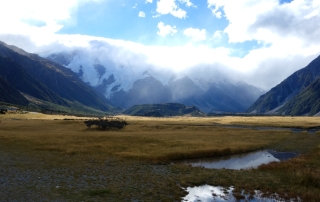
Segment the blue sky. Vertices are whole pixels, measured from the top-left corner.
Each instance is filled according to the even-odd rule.
[[[59,33],[68,34],[83,34],[132,41],[148,45],[160,44],[173,45],[180,45],[185,43],[187,39],[181,32],[190,27],[198,29],[206,29],[207,37],[212,37],[215,31],[224,29],[228,24],[227,19],[218,19],[212,15],[211,11],[208,7],[207,2],[202,0],[197,2],[196,7],[192,6],[188,7],[184,3],[176,2],[177,6],[187,12],[186,17],[180,18],[174,16],[170,14],[156,16],[157,14],[157,2],[147,3],[143,0],[133,1],[127,1],[123,0],[118,1],[93,2],[84,4],[79,7],[74,17],[77,19],[77,23],[67,25],[59,31]],[[175,26],[179,33],[165,37],[157,35],[158,30],[157,26],[159,22],[163,22],[166,25]],[[140,12],[144,13],[146,17],[139,17]]]
[[[186,12],[186,16],[181,18],[168,14],[159,14],[157,11],[157,0],[151,3],[144,0],[130,1],[122,0],[118,1],[114,1],[93,2],[80,5],[73,17],[77,22],[66,24],[58,33],[63,34],[78,34],[102,37],[131,41],[148,45],[180,46],[188,43],[199,44],[203,44],[210,47],[228,47],[234,49],[231,55],[242,57],[252,49],[263,46],[254,40],[238,43],[228,43],[228,36],[223,33],[220,38],[214,38],[214,33],[225,29],[228,25],[227,19],[222,17],[220,19],[213,15],[211,10],[208,6],[207,1],[201,0],[188,7],[184,2],[175,1],[178,7]],[[206,31],[206,40],[193,40],[182,32],[188,28]],[[156,33],[159,31],[158,24],[162,22],[166,26],[174,27],[178,31],[174,34],[170,34],[163,36]],[[143,13],[143,17],[138,15]]]
[[[9,0],[0,0],[0,40],[10,44],[18,46],[30,52],[41,53],[54,50],[58,51],[67,48],[80,46],[90,48],[90,41],[101,41],[106,44],[110,53],[120,53],[125,56],[145,58],[144,65],[151,65],[160,68],[180,70],[195,68],[200,65],[206,65],[213,69],[222,68],[233,74],[243,73],[243,79],[266,89],[278,83],[295,71],[303,67],[320,54],[320,0],[314,0],[150,0]],[[126,57],[119,57],[125,62],[129,63]]]

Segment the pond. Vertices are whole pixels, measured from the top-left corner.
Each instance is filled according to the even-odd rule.
[[[236,155],[227,156],[215,158],[198,159],[186,160],[180,163],[188,164],[197,167],[202,167],[212,169],[232,169],[236,170],[245,169],[257,168],[259,166],[263,164],[267,164],[271,162],[277,162],[290,159],[298,155],[297,153],[291,152],[280,152],[268,150],[259,151],[242,154]]]
[[[234,187],[226,188],[224,188],[219,186],[215,186],[203,185],[204,186],[193,187],[189,187],[185,189],[188,193],[188,195],[183,198],[182,201],[185,202],[226,202],[224,201],[233,202],[239,201],[242,202],[271,202],[286,201],[286,200],[279,197],[276,193],[272,194],[267,197],[263,197],[263,193],[257,190],[252,193],[253,194],[245,193],[241,192],[241,199],[237,199],[233,194]],[[289,201],[302,201],[298,198],[294,198],[296,199],[292,199]]]

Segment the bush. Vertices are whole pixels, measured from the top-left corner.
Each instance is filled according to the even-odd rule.
[[[90,120],[84,121],[84,122],[88,128],[91,128],[92,125],[94,125],[98,127],[98,128],[103,130],[110,129],[121,129],[125,127],[125,126],[129,124],[126,121],[118,119],[110,119],[112,120],[104,119],[100,119],[96,120]]]

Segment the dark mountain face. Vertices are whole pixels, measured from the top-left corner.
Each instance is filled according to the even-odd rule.
[[[320,112],[320,77],[318,77],[314,82],[307,87],[302,90],[298,95],[293,98],[282,107],[281,108],[278,112],[281,114],[292,115],[314,115]]]
[[[320,56],[314,60],[308,65],[304,68],[294,73],[290,76],[268,92],[260,97],[248,110],[249,113],[264,113],[277,111],[280,108],[286,103],[292,99],[300,93],[307,87],[314,82],[317,77],[320,76]]]
[[[164,103],[162,104],[154,104],[136,105],[130,108],[124,112],[125,114],[137,116],[153,116],[157,117],[164,116],[180,116],[187,115],[202,116],[204,115],[200,110],[193,106],[188,107],[182,104],[176,103]]]
[[[229,83],[219,83],[221,84],[212,83],[208,84],[209,88],[205,90],[196,85],[191,79],[185,76],[185,77],[175,80],[174,77],[169,81],[169,85],[165,86],[153,77],[150,76],[143,79],[136,81],[128,92],[120,91],[113,94],[110,99],[115,105],[120,104],[118,105],[124,108],[128,108],[134,105],[172,102],[181,103],[190,106],[195,106],[204,112],[209,113],[232,112],[244,112],[254,101],[261,93],[259,89],[244,83],[242,86],[236,85]],[[256,92],[256,96],[251,92]]]
[[[12,104],[23,105],[27,105],[29,102],[25,97],[21,95],[19,91],[18,91],[12,86],[2,77],[0,75],[0,102],[10,103]]]
[[[207,107],[207,109],[206,109],[208,113],[231,112],[242,112],[245,110],[245,106],[241,105],[237,100],[237,97],[233,97],[228,94],[230,93],[223,88],[224,87],[220,88],[219,86],[215,85],[211,85],[211,87],[200,97],[198,97],[198,102],[203,104],[202,105],[202,106],[198,108],[202,109],[202,107]]]
[[[264,92],[255,87],[242,82],[235,84],[224,82],[218,83],[199,78],[195,78],[186,76],[179,78],[180,74],[176,75],[173,71],[161,71],[156,68],[145,69],[137,71],[133,68],[124,66],[118,66],[107,60],[105,61],[99,61],[99,54],[91,54],[87,57],[86,50],[75,49],[74,51],[51,54],[47,58],[55,61],[72,69],[76,73],[78,77],[88,82],[99,92],[103,94],[115,105],[124,108],[128,108],[134,105],[175,102],[196,106],[204,112],[212,113],[229,112],[245,112],[248,107]],[[208,74],[205,78],[211,78]]]
[[[179,102],[188,105],[192,105],[198,107],[202,111],[208,113],[233,112],[244,112],[258,97],[263,91],[255,87],[242,82],[242,85],[237,84],[237,85],[228,82],[212,83],[206,83],[207,89],[202,89],[195,84],[190,78],[184,76],[184,78],[173,81],[169,83],[172,94],[173,100],[175,102]]]
[[[83,83],[83,81],[73,72],[69,69],[63,66],[49,60],[42,58],[35,54],[31,54],[24,51],[16,47],[7,45],[4,43],[0,42],[0,55],[5,56],[10,58],[21,66],[29,75],[35,79],[62,98],[69,100],[73,102],[78,102],[82,104],[96,109],[108,111],[114,108],[110,105],[109,105],[107,100],[102,95],[98,95],[92,88]]]
[[[121,107],[128,108],[134,105],[141,104],[161,103],[166,102],[171,100],[171,96],[170,92],[168,88],[162,85],[162,83],[151,76],[142,79],[135,82],[134,83],[132,89],[131,89],[127,92],[121,91],[115,94],[111,97],[111,101],[115,104],[119,104]]]
[[[182,102],[183,100],[187,100],[193,97],[198,96],[204,93],[204,90],[203,90],[192,81],[189,77],[185,76],[185,77],[175,80],[175,77],[172,77],[169,82],[169,87],[172,95],[172,99],[175,101]]]
[[[23,67],[18,64],[11,59],[12,58],[0,56],[0,76],[2,76],[10,85],[16,89],[21,92],[32,96],[39,99],[57,104],[67,106],[67,102],[58,95],[49,89],[37,80],[30,76]]]

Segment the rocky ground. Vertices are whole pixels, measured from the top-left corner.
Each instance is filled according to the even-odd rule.
[[[58,159],[50,154],[46,156],[31,156],[20,154],[19,155],[0,150],[0,191],[1,201],[58,201],[158,201],[179,201],[178,195],[183,192],[179,189],[179,185],[172,179],[168,179],[168,174],[173,174],[168,165],[158,165],[124,161],[110,159],[103,162],[97,162],[93,159],[88,159],[85,163],[81,160],[74,164],[76,156],[69,156]],[[173,190],[172,187],[178,190],[176,194]],[[54,161],[48,164],[50,158]],[[72,161],[72,165],[67,164]]]

